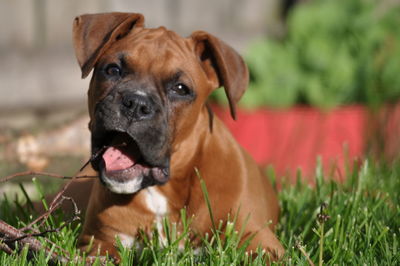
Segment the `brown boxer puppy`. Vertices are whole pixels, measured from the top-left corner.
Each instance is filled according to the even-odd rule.
[[[231,47],[212,35],[202,31],[195,32],[186,39],[163,27],[152,29],[144,27],[144,19],[141,14],[127,13],[106,13],[79,16],[74,20],[73,37],[76,55],[84,78],[94,69],[88,93],[89,98],[90,128],[92,138],[93,168],[100,174],[91,192],[83,230],[78,243],[84,250],[94,238],[91,254],[106,253],[116,256],[115,241],[117,235],[126,246],[134,246],[139,229],[151,233],[153,227],[161,229],[161,218],[167,216],[171,222],[180,222],[180,209],[186,208],[188,215],[194,218],[190,226],[193,232],[202,235],[211,231],[212,223],[195,170],[197,168],[207,187],[215,221],[227,221],[228,214],[238,217],[236,225],[238,230],[243,226],[248,216],[244,238],[255,235],[247,249],[255,251],[258,244],[276,258],[282,255],[284,250],[272,231],[278,219],[278,204],[274,190],[251,157],[240,147],[220,120],[213,117],[206,104],[207,98],[213,90],[223,86],[230,104],[231,115],[235,118],[235,103],[240,99],[248,84],[248,70],[243,60]]]

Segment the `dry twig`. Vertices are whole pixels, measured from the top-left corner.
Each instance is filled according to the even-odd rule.
[[[67,263],[69,261],[66,257],[58,255],[57,253],[49,251],[51,250],[42,246],[40,241],[33,237],[23,233],[18,229],[8,224],[1,220],[0,221],[0,231],[1,239],[2,243],[1,248],[8,253],[11,254],[13,250],[16,246],[20,249],[26,245],[28,245],[30,250],[34,252],[40,252],[38,251],[43,250],[50,256],[50,260],[55,263],[59,262],[63,263]],[[15,245],[17,241],[18,245]]]
[[[80,212],[75,201],[71,198],[63,195],[65,191],[74,179],[89,178],[95,178],[98,176],[81,175],[69,176],[65,176],[57,174],[44,172],[25,171],[13,174],[0,179],[0,183],[6,182],[16,177],[21,176],[34,175],[47,176],[62,179],[70,179],[58,193],[52,201],[47,211],[26,226],[20,229],[14,227],[1,220],[0,221],[0,249],[8,254],[12,254],[16,249],[20,250],[27,244],[30,252],[37,252],[43,249],[53,263],[66,263],[70,260],[68,258],[50,250],[50,249],[44,247],[40,241],[34,237],[44,237],[47,233],[59,232],[61,229],[75,221],[80,219],[79,216]],[[43,231],[39,231],[36,227],[42,227],[52,213],[59,208],[65,201],[69,201],[73,206],[74,212],[73,216],[63,223],[60,227],[54,228],[47,228]],[[45,241],[51,244],[68,256],[68,252],[45,238]],[[89,256],[85,262],[90,264],[93,259]],[[82,257],[78,257],[73,260],[76,261],[81,261]],[[100,259],[100,263],[104,263],[104,259]],[[84,165],[86,166],[91,160],[90,160]],[[25,232],[30,231],[29,234]]]
[[[65,179],[69,180],[74,179],[93,178],[97,178],[98,176],[83,175],[81,176],[66,176],[52,173],[44,172],[28,171],[24,171],[22,172],[18,172],[8,176],[4,177],[0,179],[0,183],[3,183],[9,181],[14,178],[21,176],[33,176],[31,175],[46,176],[61,179]]]

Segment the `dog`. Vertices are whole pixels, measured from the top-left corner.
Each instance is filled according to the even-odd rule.
[[[274,228],[278,220],[279,210],[276,195],[270,183],[250,156],[234,139],[228,130],[218,118],[214,117],[207,103],[208,95],[219,87],[224,87],[232,117],[236,116],[235,106],[247,88],[249,76],[247,68],[242,58],[234,49],[218,38],[204,31],[197,31],[184,38],[164,27],[145,28],[143,15],[136,13],[115,13],[87,14],[75,18],[73,25],[73,44],[83,79],[93,72],[88,91],[89,127],[91,132],[92,166],[99,176],[94,182],[90,194],[88,188],[83,194],[90,195],[83,229],[78,241],[79,248],[86,250],[91,246],[90,254],[108,254],[118,259],[116,236],[127,247],[135,246],[140,231],[151,235],[152,230],[158,229],[162,238],[162,220],[164,216],[174,223],[180,224],[180,209],[185,208],[188,216],[193,218],[190,225],[191,231],[200,236],[211,232],[213,225],[201,186],[201,179],[206,184],[214,221],[227,223],[229,217],[237,217],[235,225],[237,230],[245,227],[242,241],[251,240],[246,250],[255,251],[259,245],[275,259],[282,256],[284,249],[274,233]],[[201,242],[199,236],[194,244]]]

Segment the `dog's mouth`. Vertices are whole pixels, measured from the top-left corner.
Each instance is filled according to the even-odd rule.
[[[146,156],[142,152],[136,141],[128,134],[124,132],[117,132],[113,131],[104,134],[104,138],[103,145],[96,145],[97,147],[101,146],[101,148],[94,148],[95,153],[93,162],[92,163],[94,168],[99,171],[101,182],[110,190],[115,193],[122,194],[131,194],[136,192],[143,188],[152,185],[165,183],[169,177],[169,165],[157,165],[151,164],[146,160]]]

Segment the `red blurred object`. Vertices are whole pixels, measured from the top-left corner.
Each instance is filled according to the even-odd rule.
[[[236,122],[231,118],[227,109],[216,106],[212,106],[215,112],[229,128],[236,139],[255,159],[262,166],[273,165],[278,177],[286,176],[291,182],[295,182],[297,169],[301,169],[304,178],[313,183],[316,166],[317,156],[320,156],[326,173],[332,172],[335,179],[342,181],[344,176],[345,164],[352,161],[363,157],[366,146],[366,136],[368,111],[362,106],[352,106],[342,107],[327,113],[311,107],[295,107],[288,110],[276,110],[262,109],[251,111],[238,110]]]

